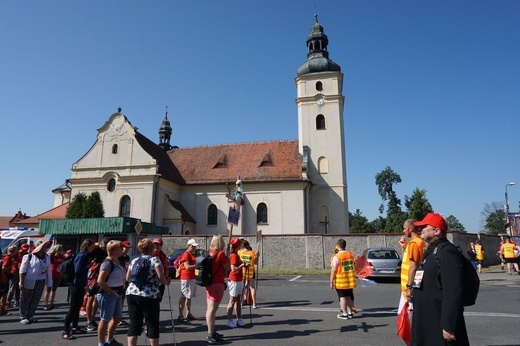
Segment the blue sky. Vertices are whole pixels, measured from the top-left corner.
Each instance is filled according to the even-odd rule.
[[[138,131],[155,141],[167,104],[173,129],[172,144],[182,147],[268,140],[297,139],[296,70],[306,59],[306,39],[314,19],[315,7],[328,38],[330,58],[340,65],[344,74],[345,122],[349,210],[360,209],[369,220],[377,218],[380,201],[374,177],[388,165],[403,178],[395,188],[399,197],[410,196],[416,187],[427,190],[426,196],[438,213],[455,215],[470,232],[481,230],[484,203],[504,202],[505,184],[516,180],[519,184],[508,188],[511,211],[517,211],[520,197],[520,164],[516,152],[520,114],[520,1],[303,1],[299,0],[267,1],[19,1],[0,1],[0,117],[1,138],[0,155],[3,166],[0,182],[0,215],[9,216],[21,210],[32,217],[53,207],[52,191],[70,177],[72,164],[88,151],[96,139],[97,131],[119,106]]]

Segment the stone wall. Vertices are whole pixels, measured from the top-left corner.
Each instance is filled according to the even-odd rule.
[[[362,254],[364,249],[370,247],[393,247],[401,253],[399,242],[401,234],[381,234],[345,234],[341,235],[319,234],[293,235],[263,235],[261,242],[257,243],[255,236],[240,235],[248,240],[254,251],[260,252],[259,267],[269,269],[321,269],[328,268],[330,259],[334,252],[335,244],[340,237],[347,241],[347,250],[353,252],[356,257]],[[484,266],[499,264],[500,260],[496,253],[500,245],[501,238],[497,236],[492,236],[451,232],[448,235],[448,239],[461,248],[466,256],[466,251],[470,242],[480,238],[485,251],[485,257]],[[163,248],[168,255],[178,248],[185,248],[188,240],[193,237],[199,244],[199,248],[208,250],[213,235],[176,236],[163,236],[164,243]]]

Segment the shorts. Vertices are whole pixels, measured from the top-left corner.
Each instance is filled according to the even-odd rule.
[[[224,283],[213,283],[208,286],[205,287],[206,293],[206,299],[215,302],[220,303],[223,297],[225,288]]]
[[[507,263],[518,263],[518,258],[504,258],[506,264]]]
[[[196,288],[195,279],[191,279],[189,280],[181,280],[181,298],[191,299],[196,296]]]
[[[353,289],[351,288],[349,289],[336,289],[338,297],[339,298],[349,297],[352,300],[354,300]]]
[[[61,282],[61,277],[57,278],[53,278],[52,281],[52,287],[47,287],[47,291],[53,291],[55,292],[59,286]]]
[[[97,294],[97,298],[99,305],[100,319],[104,321],[110,321],[114,317],[122,317],[122,297],[117,294],[111,295],[105,292]]]
[[[8,293],[9,289],[9,282],[4,282],[6,283],[0,283],[0,295],[2,295]]]
[[[96,296],[98,294],[100,287],[96,282],[91,289],[89,285],[87,288],[87,296],[92,297],[92,296]]]
[[[478,265],[482,265],[483,264],[483,260],[477,260],[476,263]]]
[[[243,290],[243,282],[241,281],[230,281],[232,280],[228,281],[229,293],[230,297],[237,297],[241,295]]]

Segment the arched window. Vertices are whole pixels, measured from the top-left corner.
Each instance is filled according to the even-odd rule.
[[[321,157],[319,158],[318,159],[318,172],[321,174],[328,173],[328,161],[326,157]]]
[[[322,91],[323,89],[323,85],[321,81],[320,81],[316,82],[316,83],[315,87],[317,91]]]
[[[218,218],[217,220],[218,213],[218,210],[216,206],[217,205],[212,204],[208,207],[207,216],[207,224],[210,225],[217,225]]]
[[[118,152],[118,145],[116,144],[115,143],[112,147],[112,154],[117,154]]]
[[[267,205],[264,203],[259,203],[257,207],[257,224],[267,224],[268,222],[268,214]]]
[[[316,118],[316,129],[319,130],[324,130],[326,128],[325,123],[325,119],[324,115],[320,114],[318,114]]]
[[[114,178],[112,178],[108,181],[107,186],[107,190],[111,192],[113,192],[114,191],[116,186],[116,182]]]
[[[120,209],[119,216],[122,217],[130,217],[131,204],[131,200],[129,196],[126,195],[122,197],[120,203]]]

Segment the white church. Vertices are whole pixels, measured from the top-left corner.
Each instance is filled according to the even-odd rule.
[[[342,94],[343,76],[339,65],[329,59],[328,40],[317,18],[307,39],[307,60],[297,70],[296,82],[298,122],[298,140],[292,140],[228,144],[183,148],[170,145],[172,130],[167,112],[159,130],[159,139],[157,143],[144,136],[119,109],[100,127],[95,143],[72,167],[72,175],[68,181],[72,198],[79,193],[89,194],[95,191],[100,192],[105,211],[105,217],[129,217],[167,227],[170,234],[227,234],[230,203],[225,194],[234,188],[238,176],[243,185],[245,203],[241,209],[240,221],[233,231],[234,234],[252,235],[260,230],[265,234],[349,233],[343,110],[345,98]]]

